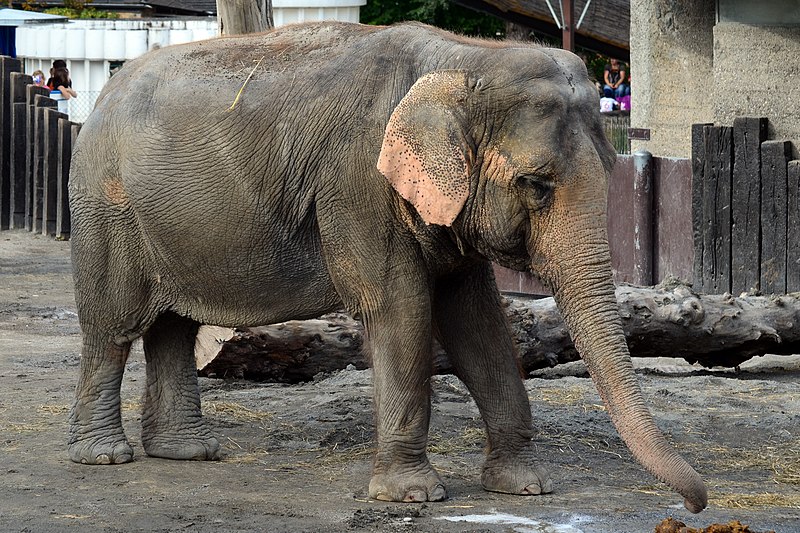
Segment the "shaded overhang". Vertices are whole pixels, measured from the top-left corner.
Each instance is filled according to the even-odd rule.
[[[579,46],[625,61],[629,61],[630,19],[630,0],[573,0],[575,17],[575,43]],[[561,0],[452,0],[457,4],[479,11],[491,14],[501,19],[528,27],[538,33],[554,37],[560,41],[562,34],[561,24],[564,19],[561,8]]]

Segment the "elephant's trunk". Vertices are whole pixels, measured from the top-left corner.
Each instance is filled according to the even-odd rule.
[[[656,425],[645,403],[635,374],[622,328],[611,273],[607,242],[603,232],[591,247],[591,253],[581,253],[585,248],[573,247],[568,260],[548,276],[555,290],[556,301],[572,336],[575,346],[586,364],[616,429],[636,459],[651,473],[685,497],[685,508],[696,514],[707,506],[707,493],[704,483],[696,472],[668,443]]]

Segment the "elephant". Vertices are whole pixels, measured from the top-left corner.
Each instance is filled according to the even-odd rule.
[[[219,459],[220,445],[203,421],[193,347],[199,325],[252,326],[313,317],[342,308],[364,322],[366,350],[372,361],[377,434],[369,497],[389,501],[438,501],[447,498],[446,486],[425,455],[429,425],[432,344],[438,340],[474,399],[485,425],[487,448],[480,482],[487,491],[526,495],[552,492],[551,474],[531,443],[535,426],[491,264],[533,273],[551,290],[619,434],[640,464],[683,496],[688,510],[699,513],[707,504],[706,487],[698,474],[666,441],[649,412],[634,374],[615,299],[607,235],[607,184],[616,156],[601,127],[598,96],[581,59],[569,52],[531,44],[469,38],[413,22],[384,27],[332,22],[294,25],[258,34],[224,37],[154,50],[128,63],[109,80],[75,142],[69,185],[75,291],[83,344],[68,441],[70,460],[88,464],[126,463],[134,457],[120,421],[120,385],[132,341],[141,338],[147,367],[142,419],[142,447],[149,456],[188,460]]]

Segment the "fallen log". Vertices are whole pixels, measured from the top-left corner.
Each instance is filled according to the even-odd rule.
[[[655,287],[618,286],[616,291],[624,331],[633,357],[675,357],[707,367],[735,367],[752,357],[769,353],[783,355],[800,353],[800,292],[783,296],[728,295],[697,295],[688,285],[672,280]],[[292,321],[274,325],[233,330],[203,327],[198,335],[196,354],[200,374],[205,376],[234,377],[284,382],[308,381],[318,374],[343,369],[352,364],[357,369],[368,368],[368,362],[362,350],[363,330],[362,324],[344,313],[333,313],[314,320]],[[504,301],[523,368],[526,372],[580,359],[552,298],[535,299],[509,296]],[[450,373],[451,367],[444,350],[435,345],[434,369],[435,373]]]

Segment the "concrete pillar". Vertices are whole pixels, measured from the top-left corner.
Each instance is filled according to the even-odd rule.
[[[659,157],[689,157],[691,153],[691,124],[712,121],[714,107],[713,32],[716,16],[716,0],[699,0],[695,2],[676,2],[672,0],[631,0],[631,24],[630,35],[632,95],[631,128],[650,128],[650,141],[632,141],[631,151],[646,150]]]

